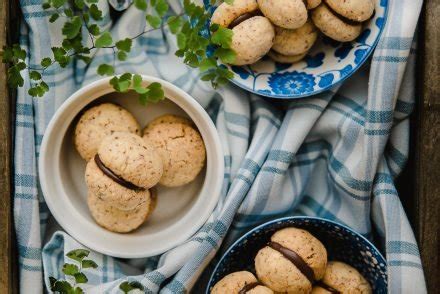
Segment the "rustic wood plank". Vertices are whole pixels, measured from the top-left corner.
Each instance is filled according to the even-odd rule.
[[[439,255],[440,249],[440,55],[440,0],[426,0],[423,12],[423,18],[421,24],[422,31],[420,36],[421,54],[419,55],[421,79],[419,87],[419,91],[423,98],[419,100],[418,123],[416,138],[416,191],[413,209],[414,213],[414,222],[416,229],[416,235],[419,242],[429,293],[436,293],[440,286],[440,259]]]
[[[11,112],[9,94],[6,83],[5,73],[6,67],[2,63],[0,66],[0,245],[0,263],[1,267],[0,274],[0,288],[3,293],[10,292],[17,288],[13,284],[13,263],[16,261],[13,254],[12,248],[14,244],[12,232],[12,209],[11,186],[11,125],[10,114]],[[0,2],[0,47],[3,47],[7,42],[7,29],[9,25],[8,21],[9,11],[9,0],[4,0]]]

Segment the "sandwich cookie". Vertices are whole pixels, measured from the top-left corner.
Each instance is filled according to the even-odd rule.
[[[152,145],[148,145],[141,137],[130,133],[118,132],[106,137],[102,142],[97,153],[88,163],[86,169],[86,182],[89,189],[92,193],[104,201],[123,210],[129,210],[134,208],[145,200],[149,195],[148,189],[156,185],[159,181],[163,173],[163,165],[162,160],[159,154]]]
[[[215,284],[210,293],[213,294],[221,294],[225,293],[236,294],[246,294],[244,293],[253,294],[273,294],[274,292],[270,289],[260,284],[253,274],[247,271],[241,271],[239,272],[235,272],[228,275]]]
[[[360,22],[356,22],[343,18],[330,9],[328,5],[323,3],[312,11],[312,19],[317,28],[324,34],[332,39],[342,42],[347,42],[352,41],[357,38],[360,34],[362,30],[362,25]]]
[[[276,292],[289,293],[310,293],[314,282],[320,280],[324,275],[327,262],[327,253],[325,248],[322,243],[307,231],[291,227],[280,230],[273,234],[267,246],[259,250],[255,259],[255,267],[258,278],[264,284]]]

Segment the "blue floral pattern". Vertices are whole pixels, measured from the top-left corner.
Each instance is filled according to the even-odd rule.
[[[232,82],[238,86],[256,94],[274,98],[293,99],[314,95],[330,89],[345,80],[360,68],[366,61],[373,51],[384,27],[387,16],[388,0],[375,0],[375,14],[372,19],[365,23],[364,28],[360,35],[355,41],[348,43],[341,43],[322,36],[303,61],[293,64],[285,64],[277,63],[268,58],[264,58],[254,65],[241,67],[235,66],[229,68],[235,73]],[[206,9],[215,11],[215,7],[211,5],[209,0],[204,0]]]
[[[271,88],[273,92],[278,92],[289,95],[299,95],[313,91],[315,84],[315,78],[313,75],[302,72],[292,71],[294,72],[275,73],[271,75],[268,80],[269,87]]]

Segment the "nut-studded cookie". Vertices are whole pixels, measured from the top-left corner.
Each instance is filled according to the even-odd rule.
[[[373,0],[325,0],[324,2],[336,13],[341,16],[357,22],[362,22],[368,20],[373,14],[375,9]]]
[[[223,27],[228,27],[236,20],[240,18],[246,17],[255,13],[258,9],[258,5],[256,0],[234,0],[232,4],[229,4],[225,2],[219,5],[212,15],[211,22],[218,24]]]
[[[81,157],[88,161],[95,155],[101,142],[107,136],[115,132],[128,132],[140,135],[140,127],[133,115],[123,108],[114,104],[108,103],[104,103],[89,109],[82,114],[75,128],[74,135],[74,144]]]
[[[283,55],[290,56],[303,54],[309,51],[316,41],[318,36],[318,31],[312,22],[309,20],[301,27],[297,29],[292,30],[279,27],[275,27],[275,36],[274,43],[271,49]]]
[[[272,294],[273,291],[259,283],[253,274],[247,271],[242,271],[238,272],[235,272],[228,275],[223,278],[215,284],[210,293],[213,294],[222,294],[226,293],[233,294],[240,294],[244,293],[249,294]]]
[[[268,54],[269,57],[275,61],[279,63],[292,64],[301,61],[307,54],[307,53],[296,55],[287,56],[274,51],[275,50],[271,50]]]
[[[329,37],[337,41],[343,42],[347,42],[352,41],[357,38],[360,34],[362,30],[362,23],[348,22],[346,20],[342,19],[332,11],[331,11],[327,5],[323,3],[318,7],[312,11],[312,19],[317,28],[324,34]]]
[[[235,51],[236,55],[235,61],[231,64],[238,65],[253,64],[262,58],[270,49],[272,47],[275,34],[273,26],[267,18],[260,16],[256,16],[242,22],[232,29],[233,33],[231,48]]]
[[[88,204],[90,212],[97,223],[104,228],[113,232],[126,233],[135,230],[144,223],[150,212],[150,199],[148,189],[147,192],[147,197],[145,197],[143,202],[139,203],[136,207],[130,210],[122,210],[115,206],[109,204],[105,201],[101,200],[97,195],[89,191],[88,196]]]
[[[280,230],[275,233],[266,247],[259,250],[255,259],[255,267],[258,278],[264,284],[276,292],[289,293],[310,293],[314,282],[321,279],[323,277],[327,263],[327,253],[325,248],[322,243],[307,231],[291,227]]]
[[[314,287],[312,292],[313,294],[326,293],[349,293],[370,294],[372,293],[372,289],[367,280],[354,268],[347,264],[340,262],[332,261],[328,263],[323,279]]]
[[[261,11],[274,25],[285,28],[290,29],[296,29],[302,26],[306,23],[308,16],[307,8],[303,0],[257,0],[259,7]]]
[[[191,126],[180,123],[164,123],[148,125],[144,131],[144,138],[147,143],[152,145],[161,156],[163,163],[163,175],[160,180],[160,184],[170,187],[175,187],[184,185],[194,180],[203,168],[206,158],[206,152],[204,143],[202,138],[198,131]]]
[[[152,145],[147,144],[142,138],[136,135],[128,133],[117,132],[105,138],[101,144],[96,155],[88,163],[86,169],[86,182],[88,187],[91,192],[103,200],[121,209],[132,209],[138,205],[149,194],[148,189],[152,187],[158,183],[163,173],[163,165],[162,160],[159,154]]]

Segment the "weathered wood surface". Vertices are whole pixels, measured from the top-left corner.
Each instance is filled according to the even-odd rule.
[[[0,62],[0,293],[10,293],[16,288],[13,284],[13,264],[16,260],[13,257],[12,247],[14,243],[12,232],[12,224],[11,174],[11,122],[10,118],[11,108],[11,104],[9,99],[5,77],[5,68]],[[9,7],[9,0],[2,0],[0,3],[0,49],[6,44],[8,23]]]
[[[416,191],[414,202],[413,212],[415,228],[420,247],[429,293],[437,293],[440,286],[440,188],[440,0],[426,0],[421,25],[422,30],[420,38],[421,53],[419,57],[419,69],[422,77],[419,87],[420,101],[417,115],[416,148],[416,179],[415,183]]]
[[[440,0],[425,0],[425,6],[421,23],[420,44],[421,53],[419,57],[419,76],[418,94],[419,104],[412,122],[413,137],[410,158],[410,163],[401,178],[400,193],[419,242],[428,286],[429,293],[437,293],[440,286],[440,152]],[[0,63],[0,293],[16,292],[17,288],[16,259],[13,249],[14,242],[12,230],[11,189],[11,161],[12,157],[11,140],[11,117],[13,113],[13,97],[8,93],[5,81],[5,68]],[[7,38],[8,14],[18,2],[7,0],[0,0],[0,48],[6,43]]]

